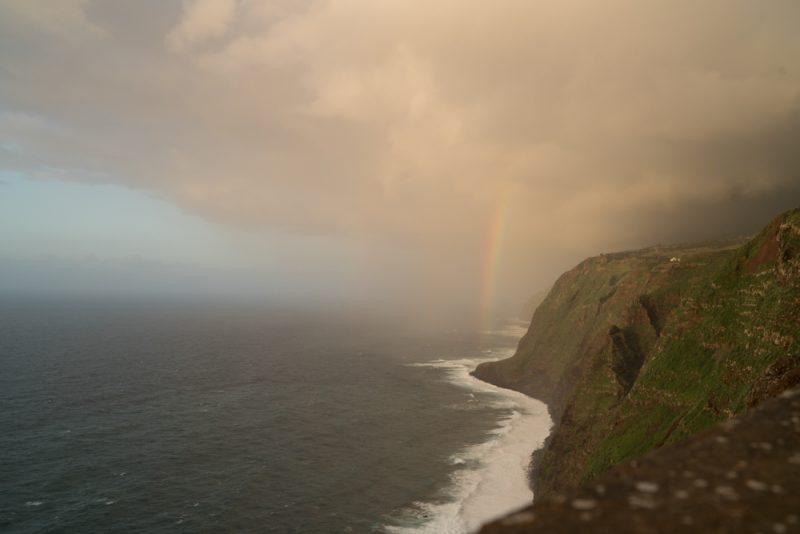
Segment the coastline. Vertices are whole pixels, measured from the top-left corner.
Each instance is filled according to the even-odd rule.
[[[531,503],[539,489],[538,475],[541,465],[541,458],[546,453],[555,432],[558,426],[557,420],[560,419],[560,414],[555,410],[554,406],[525,392],[499,380],[496,382],[492,381],[493,375],[485,372],[481,373],[476,372],[479,366],[484,363],[491,364],[511,357],[515,354],[514,350],[502,358],[485,360],[481,361],[470,372],[470,376],[476,380],[502,390],[513,392],[528,398],[536,400],[545,406],[550,423],[549,431],[542,441],[537,443],[536,447],[530,452],[530,461],[528,467],[528,477],[532,494]],[[485,366],[480,369],[486,370]]]
[[[468,390],[475,401],[484,403],[506,414],[497,419],[495,426],[483,442],[467,446],[450,457],[450,464],[458,467],[451,476],[450,482],[442,491],[449,497],[437,502],[415,502],[420,523],[414,525],[385,527],[388,533],[465,533],[475,531],[484,524],[531,503],[534,496],[533,482],[531,475],[533,454],[543,446],[550,434],[553,426],[548,406],[541,401],[517,391],[492,384],[471,375],[478,364],[508,358],[513,352],[514,348],[492,351],[490,357],[469,359],[439,360],[411,365],[443,370],[445,380],[458,387]]]

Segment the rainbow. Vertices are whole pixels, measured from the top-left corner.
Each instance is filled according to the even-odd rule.
[[[483,269],[483,277],[481,301],[482,323],[483,331],[491,330],[495,301],[496,281],[501,249],[508,219],[508,195],[503,195],[495,207],[489,219],[487,228]]]

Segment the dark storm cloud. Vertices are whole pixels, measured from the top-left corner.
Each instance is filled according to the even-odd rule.
[[[237,0],[129,3],[71,0],[56,1],[6,0],[0,4],[0,141],[20,147],[0,155],[4,168],[63,179],[114,181],[158,191],[187,209],[237,225],[346,236],[363,246],[366,269],[380,285],[407,284],[435,289],[442,278],[454,279],[453,292],[475,285],[481,255],[485,254],[486,229],[498,206],[509,206],[500,265],[508,289],[537,285],[585,254],[616,248],[752,231],[777,211],[800,203],[798,140],[800,104],[800,4],[794,1],[564,1],[395,1],[319,0],[306,2]]]

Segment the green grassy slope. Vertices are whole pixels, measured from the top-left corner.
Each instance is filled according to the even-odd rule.
[[[744,244],[662,247],[589,259],[561,277],[538,310],[514,357],[478,368],[476,376],[547,400],[559,423],[539,463],[538,482],[542,491],[567,489],[602,472],[617,463],[667,443],[674,442],[745,409],[757,391],[769,391],[771,381],[781,381],[800,368],[800,210],[793,210],[777,218],[755,238]]]

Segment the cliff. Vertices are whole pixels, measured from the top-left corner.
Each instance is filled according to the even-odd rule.
[[[778,217],[749,242],[649,248],[638,251],[603,255],[587,260],[561,276],[533,316],[531,324],[512,359],[480,365],[474,374],[479,378],[545,400],[558,423],[544,451],[534,459],[538,494],[569,490],[624,461],[664,445],[680,441],[701,430],[738,413],[800,380],[800,210],[793,210]]]
[[[800,389],[794,389],[737,419],[731,419],[676,446],[665,447],[617,467],[569,495],[553,494],[516,513],[485,526],[480,534],[567,533],[581,532],[604,533],[747,532],[795,532],[800,530],[800,511],[797,498],[800,486]]]

